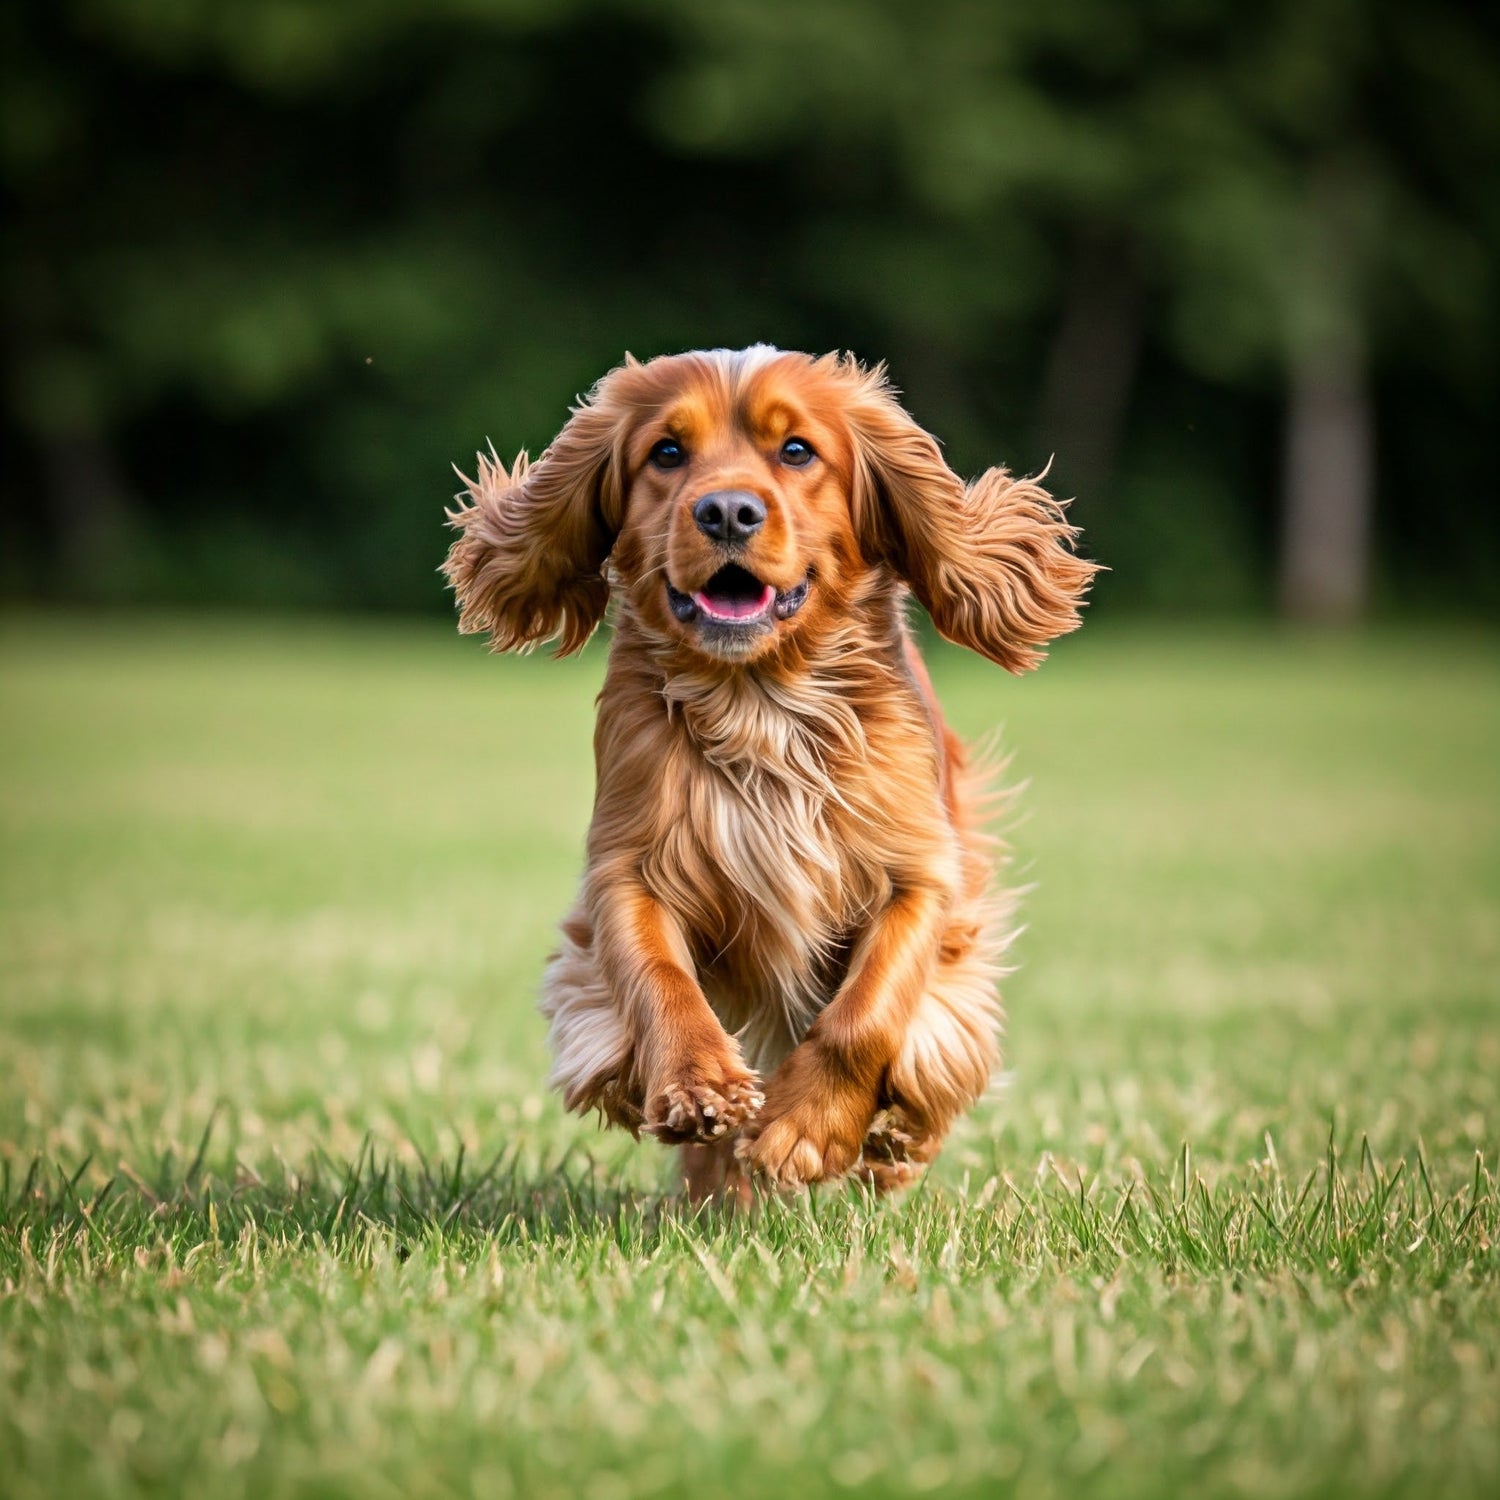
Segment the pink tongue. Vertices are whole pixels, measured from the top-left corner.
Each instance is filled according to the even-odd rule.
[[[735,598],[714,598],[700,590],[693,595],[694,602],[708,615],[725,620],[741,620],[756,618],[770,608],[775,598],[775,588],[767,584],[758,600],[750,600]]]

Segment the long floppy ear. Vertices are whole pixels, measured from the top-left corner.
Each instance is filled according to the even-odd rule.
[[[839,373],[855,386],[846,408],[855,446],[854,519],[862,543],[872,558],[885,562],[909,583],[941,634],[1018,674],[1038,666],[1048,642],[1080,625],[1078,609],[1098,566],[1073,552],[1078,529],[1067,523],[1064,506],[1032,479],[1017,478],[995,467],[967,485],[946,465],[937,442],[899,404],[881,366],[868,372],[846,359]]]
[[[566,427],[533,465],[522,451],[509,472],[494,455],[478,454],[476,478],[462,476],[468,493],[447,516],[459,535],[443,566],[460,606],[459,631],[490,634],[492,651],[523,650],[556,637],[560,656],[582,649],[602,619],[610,590],[603,570],[620,525],[623,503],[618,413],[606,393],[607,376],[575,410]]]

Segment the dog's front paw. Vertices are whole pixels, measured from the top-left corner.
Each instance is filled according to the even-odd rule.
[[[746,1167],[779,1190],[791,1192],[844,1176],[858,1164],[865,1138],[876,1112],[875,1092],[852,1077],[848,1068],[810,1038],[793,1051],[769,1082],[764,1110],[744,1130],[735,1150]]]
[[[780,1113],[768,1112],[748,1126],[736,1146],[737,1154],[747,1167],[779,1190],[792,1192],[846,1175],[860,1160],[864,1127],[852,1124],[845,1111],[828,1108],[826,1104],[804,1101]]]
[[[668,1144],[717,1140],[735,1133],[752,1120],[765,1101],[757,1077],[747,1071],[728,1071],[711,1081],[685,1080],[671,1082],[653,1096],[646,1105],[643,1131]]]

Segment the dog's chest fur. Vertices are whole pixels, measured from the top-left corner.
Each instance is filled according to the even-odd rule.
[[[669,681],[664,694],[677,731],[664,773],[666,801],[686,814],[664,827],[644,866],[648,885],[672,908],[688,932],[704,993],[728,1029],[739,1033],[748,1060],[756,1067],[772,1067],[797,1041],[839,988],[852,946],[869,919],[891,896],[892,830],[901,822],[884,803],[893,790],[883,726],[860,716],[857,694],[827,691],[827,684],[715,683],[685,678]]]

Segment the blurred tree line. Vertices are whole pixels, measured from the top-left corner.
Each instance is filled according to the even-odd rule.
[[[938,0],[23,0],[0,15],[0,189],[4,195],[4,588],[12,596],[437,607],[449,468],[491,437],[502,452],[546,444],[572,398],[623,355],[757,341],[887,359],[916,416],[945,439],[955,467],[1052,468],[1110,573],[1100,600],[1186,610],[1268,607],[1337,620],[1377,605],[1493,610],[1500,601],[1500,509],[1495,499],[1500,46],[1481,10],[1415,0],[1058,0],[1054,5]]]

